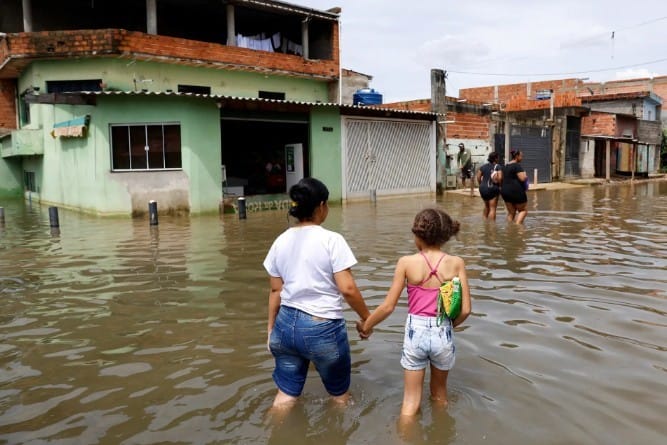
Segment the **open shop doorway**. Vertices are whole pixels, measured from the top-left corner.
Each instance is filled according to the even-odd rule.
[[[286,193],[288,184],[287,177],[294,172],[292,146],[301,146],[303,155],[301,156],[303,176],[309,176],[309,152],[308,147],[309,131],[307,122],[251,120],[244,119],[224,118],[221,121],[223,177],[223,191],[225,195],[234,195],[243,196]]]

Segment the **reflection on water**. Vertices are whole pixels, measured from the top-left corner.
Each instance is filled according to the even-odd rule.
[[[632,185],[531,192],[525,227],[505,223],[503,211],[495,224],[481,220],[482,200],[465,196],[438,197],[436,203],[462,222],[461,234],[446,247],[467,261],[473,296],[473,314],[457,334],[457,365],[450,375],[450,408],[442,411],[424,401],[422,415],[410,424],[397,418],[402,398],[402,370],[399,363],[405,303],[380,326],[368,342],[355,339],[352,312],[347,312],[353,351],[353,405],[344,410],[331,406],[315,372],[311,373],[301,401],[290,413],[269,413],[275,389],[271,379],[273,363],[265,345],[267,279],[261,265],[266,249],[288,223],[284,211],[253,213],[243,222],[228,214],[221,217],[161,218],[158,228],[143,220],[103,219],[60,211],[60,233],[49,230],[48,210],[18,202],[3,202],[6,223],[0,227],[0,442],[10,444],[64,443],[98,444],[223,443],[319,444],[399,443],[554,443],[664,443],[667,379],[667,182],[651,182]],[[360,261],[353,271],[371,308],[380,304],[390,283],[396,258],[415,249],[409,229],[415,212],[435,201],[425,197],[333,206],[326,226],[345,235]]]

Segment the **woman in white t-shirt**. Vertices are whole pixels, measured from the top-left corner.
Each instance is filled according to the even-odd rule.
[[[328,190],[322,182],[313,178],[304,178],[289,191],[292,202],[289,214],[298,219],[298,223],[278,236],[272,245],[263,263],[270,277],[268,320],[268,340],[269,348],[275,359],[273,379],[279,389],[272,406],[288,406],[294,403],[302,392],[310,362],[314,364],[327,391],[335,402],[345,403],[349,398],[351,367],[350,349],[342,306],[343,298],[364,321],[370,314],[352,275],[351,268],[357,261],[344,238],[338,233],[327,230],[321,226],[328,214]]]

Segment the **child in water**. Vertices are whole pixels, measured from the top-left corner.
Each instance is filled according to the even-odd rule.
[[[403,290],[407,284],[408,308],[401,363],[404,369],[404,394],[401,416],[413,416],[419,411],[426,368],[430,364],[431,373],[430,388],[432,400],[442,405],[447,406],[447,376],[455,361],[455,348],[453,340],[453,328],[464,322],[471,312],[471,300],[464,260],[460,257],[447,254],[440,249],[452,236],[458,233],[460,226],[459,221],[454,221],[443,211],[433,208],[421,210],[415,217],[412,230],[418,252],[412,255],[403,256],[398,260],[391,286],[385,299],[364,322],[357,322],[357,328],[362,338],[368,338],[374,326],[384,320],[394,311]],[[440,285],[458,276],[461,284],[461,312],[454,320],[447,318],[442,322],[438,321],[437,299]]]

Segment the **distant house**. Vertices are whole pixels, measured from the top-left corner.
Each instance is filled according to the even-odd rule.
[[[511,150],[518,149],[524,153],[522,164],[532,180],[536,172],[538,182],[550,182],[580,176],[580,162],[582,151],[580,139],[581,119],[588,111],[577,97],[577,90],[584,87],[580,79],[563,79],[557,80],[461,89],[459,93],[462,99],[488,103],[492,108],[490,133],[493,139],[492,144],[504,162],[508,157]]]
[[[444,171],[440,176],[440,181],[445,181],[445,175],[457,174],[459,166],[455,164],[459,143],[463,143],[471,152],[474,165],[478,166],[484,163],[492,151],[498,152],[502,163],[508,158],[511,149],[518,149],[524,152],[522,164],[532,179],[537,172],[538,182],[548,182],[579,174],[578,160],[580,155],[580,117],[588,112],[576,95],[576,90],[582,82],[575,79],[459,89],[459,97],[445,97],[446,114],[440,120],[445,141],[440,158]],[[432,99],[421,99],[383,105],[395,109],[418,110],[423,111],[432,108]]]
[[[667,95],[667,75],[659,78],[609,82],[605,84],[585,83],[580,79],[567,79],[460,89],[458,98],[446,97],[446,117],[442,118],[445,138],[444,154],[450,167],[456,156],[458,143],[463,143],[470,149],[477,164],[482,164],[490,151],[498,152],[503,163],[512,149],[520,149],[524,154],[522,164],[532,179],[535,174],[539,183],[573,178],[606,177],[612,174],[649,176],[660,169],[660,144],[666,118],[661,111],[662,99],[658,93]],[[419,110],[424,111],[432,108],[431,99],[422,99],[383,105],[394,109]]]
[[[609,171],[619,174],[647,176],[658,172],[660,164],[660,149],[662,140],[661,123],[661,113],[662,99],[649,91],[600,94],[586,94],[581,97],[583,102],[592,112],[582,120],[582,137],[590,150],[585,150],[594,154],[594,170],[588,173],[598,177],[606,177],[607,151],[609,149]]]
[[[346,104],[353,104],[353,96],[355,92],[362,89],[369,88],[373,77],[369,75],[347,69],[341,69],[342,77],[341,103]]]
[[[619,80],[604,82],[589,82],[585,83],[585,89],[580,90],[581,97],[590,96],[602,96],[619,94],[648,92],[664,101],[667,97],[667,75],[648,78],[640,78]],[[654,117],[647,115],[642,117],[642,119],[649,120],[660,120],[663,129],[667,129],[667,114],[661,112],[660,117]]]
[[[161,211],[193,213],[218,212],[224,197],[284,195],[289,186],[305,176],[316,176],[329,185],[332,200],[366,198],[371,187],[381,195],[435,190],[435,175],[404,179],[405,172],[434,169],[434,114],[342,105],[340,101],[339,14],[270,0],[202,1],[152,1],[108,0],[36,3],[29,0],[7,0],[0,7],[0,195],[30,195],[31,200],[103,215],[145,214],[149,200],[157,200]],[[415,169],[395,170],[396,165],[413,164]]]

